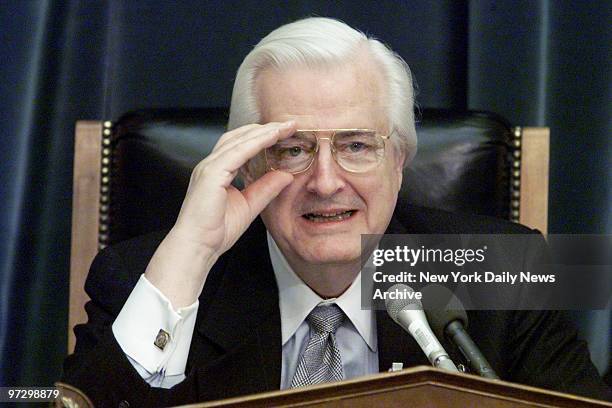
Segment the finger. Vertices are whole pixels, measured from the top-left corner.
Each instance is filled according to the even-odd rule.
[[[295,126],[291,121],[281,126],[277,122],[275,130],[273,126],[261,127],[248,135],[241,135],[238,140],[224,147],[220,150],[210,155],[199,163],[194,169],[191,177],[190,184],[195,183],[204,176],[208,181],[216,184],[220,183],[225,186],[229,185],[234,178],[228,175],[235,175],[242,166],[264,148],[273,144],[280,138],[287,137],[293,134]]]
[[[218,140],[212,150],[212,152],[223,146],[228,140],[232,140],[235,137],[241,134],[260,127],[263,125],[257,124],[249,124],[234,129],[230,131],[224,133]]]
[[[269,203],[280,194],[281,191],[289,185],[293,181],[294,177],[292,174],[279,171],[274,171],[265,174],[247,187],[242,192],[250,208],[251,215],[253,219],[262,212]]]
[[[211,160],[213,160],[217,157],[224,154],[229,151],[232,151],[238,147],[254,139],[265,137],[266,138],[274,137],[275,132],[281,131],[280,136],[283,137],[288,136],[293,133],[293,131],[289,132],[289,129],[293,129],[293,123],[289,122],[282,123],[271,123],[255,128],[243,133],[235,135],[232,139],[228,140],[213,153],[211,153]]]
[[[209,166],[213,166],[216,168],[230,172],[234,172],[264,149],[273,145],[279,140],[288,137],[294,133],[294,125],[277,128],[273,130],[259,130],[225,147],[210,157],[207,161]]]
[[[248,136],[252,131],[256,131],[260,129],[264,131],[267,129],[273,129],[279,127],[285,126],[288,122],[270,122],[263,125],[259,124],[253,124],[245,125],[223,134],[213,149],[213,151],[218,150],[229,143],[232,143],[244,136]]]

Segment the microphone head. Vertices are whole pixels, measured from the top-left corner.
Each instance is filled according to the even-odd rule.
[[[441,339],[445,337],[444,331],[447,325],[453,321],[459,320],[466,329],[468,325],[468,319],[467,314],[460,300],[446,287],[438,284],[431,284],[423,289],[423,299],[426,305],[425,312],[431,327],[434,331],[437,337]],[[431,307],[435,304],[435,308]]]
[[[403,310],[423,310],[423,305],[419,299],[409,298],[390,299],[389,297],[385,297],[385,305],[388,313],[393,320],[397,323],[397,317],[399,313]],[[409,294],[415,291],[410,286],[403,284],[396,284],[387,289],[386,293],[393,292]]]

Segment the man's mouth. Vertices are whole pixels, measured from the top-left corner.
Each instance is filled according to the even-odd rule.
[[[318,223],[335,222],[342,221],[347,219],[351,217],[357,210],[347,210],[343,211],[323,212],[318,212],[308,213],[301,216],[312,222]]]

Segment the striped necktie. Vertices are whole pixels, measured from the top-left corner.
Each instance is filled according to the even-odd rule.
[[[310,328],[310,338],[300,360],[291,384],[292,388],[299,387],[326,382],[339,381],[344,377],[341,357],[335,336],[336,329],[342,324],[345,317],[343,312],[336,304],[330,305],[318,306],[311,312],[307,318]]]

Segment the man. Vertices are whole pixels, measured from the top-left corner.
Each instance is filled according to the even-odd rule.
[[[88,306],[89,322],[76,328],[77,348],[65,363],[65,380],[80,388],[103,407],[124,400],[135,406],[168,405],[207,400],[349,378],[387,370],[393,361],[404,361],[406,365],[428,364],[426,358],[413,341],[383,313],[360,309],[360,234],[405,233],[483,233],[526,232],[524,228],[500,221],[461,218],[434,210],[408,208],[410,225],[402,225],[393,217],[404,165],[416,152],[411,78],[406,63],[381,44],[337,21],[313,17],[281,27],[265,37],[245,59],[238,72],[233,94],[228,131],[221,137],[210,155],[195,167],[178,219],[171,231],[133,240],[101,252],[93,263],[86,287],[92,299]],[[588,358],[587,350],[557,313],[481,312],[471,315],[473,335],[503,379],[602,397],[606,391]],[[240,192],[230,184],[240,171],[247,187]]]

